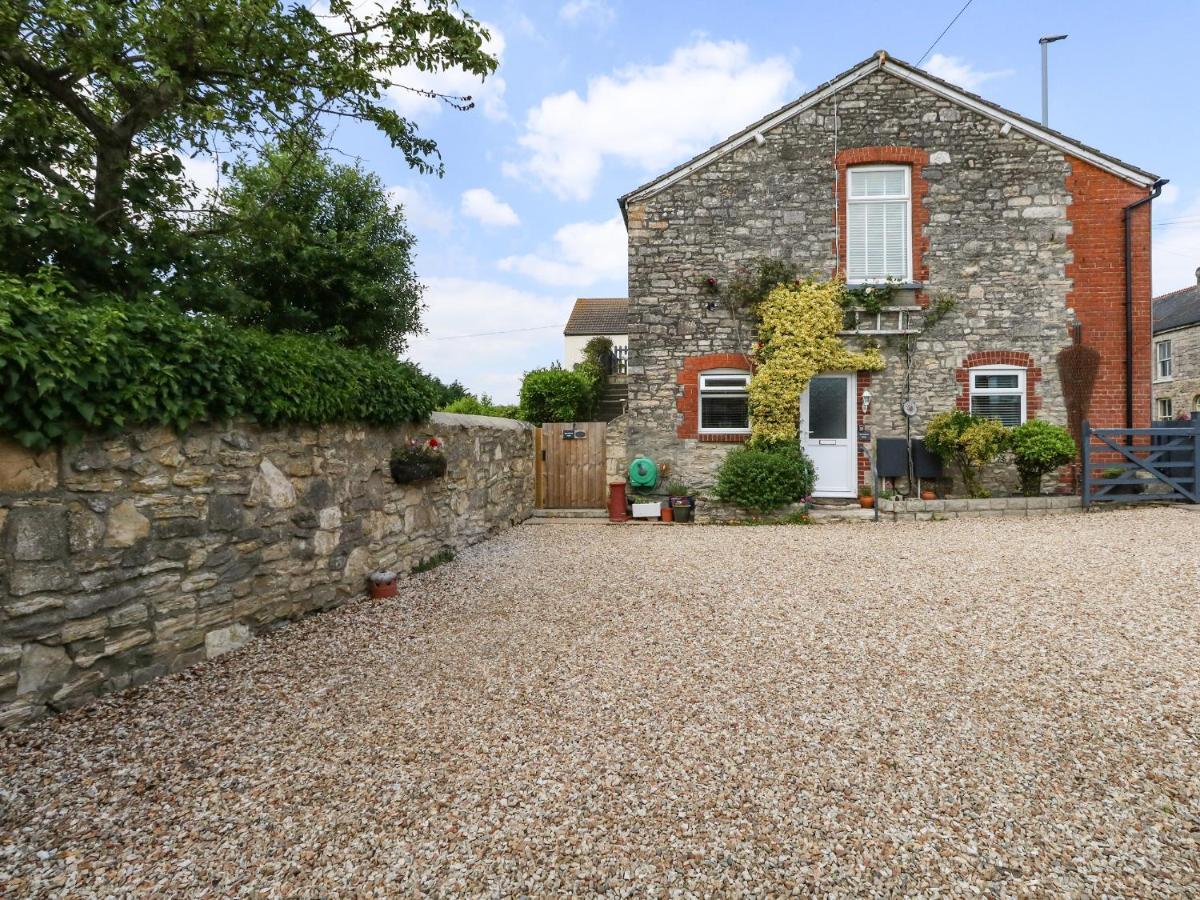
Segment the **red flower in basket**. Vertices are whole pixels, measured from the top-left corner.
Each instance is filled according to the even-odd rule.
[[[441,448],[441,442],[435,437],[431,437],[427,442],[426,446],[432,450],[437,450]]]

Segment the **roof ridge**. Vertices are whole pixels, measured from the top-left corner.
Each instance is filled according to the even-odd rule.
[[[1152,298],[1152,302],[1157,302],[1160,300],[1166,299],[1185,292],[1200,290],[1200,284],[1193,284],[1188,286],[1164,293],[1156,296]]]

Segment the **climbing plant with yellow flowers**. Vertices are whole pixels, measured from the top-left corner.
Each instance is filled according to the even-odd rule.
[[[884,368],[884,359],[878,348],[870,347],[861,352],[852,352],[837,334],[843,327],[845,286],[840,280],[820,281],[810,279],[775,286],[757,305],[759,345],[754,352],[756,367],[749,386],[752,442],[757,445],[793,443],[797,440],[799,399],[812,377],[826,371],[878,371]]]

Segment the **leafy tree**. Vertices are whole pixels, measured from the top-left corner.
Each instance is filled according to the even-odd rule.
[[[218,194],[205,237],[196,244],[194,257],[204,269],[198,277],[181,279],[180,289],[190,291],[188,307],[221,314],[234,322],[276,332],[328,333],[350,347],[402,352],[406,335],[419,330],[422,289],[413,272],[411,252],[414,242],[399,208],[392,205],[379,178],[355,166],[334,164],[306,140],[296,140],[283,147],[270,147],[257,163],[234,166],[230,184]]]
[[[514,405],[495,404],[489,395],[483,393],[479,398],[469,394],[441,408],[445,412],[472,415],[479,415],[506,418],[518,418],[520,414],[519,407]]]
[[[384,4],[329,0],[327,16],[300,0],[6,0],[0,6],[0,236],[0,266],[18,274],[29,274],[51,261],[80,285],[133,293],[170,270],[182,245],[179,217],[190,195],[179,154],[239,153],[286,134],[308,132],[320,119],[352,119],[374,124],[414,169],[441,174],[437,145],[387,103],[386,92],[406,89],[398,75],[407,65],[426,72],[458,67],[484,78],[497,63],[482,47],[488,33],[452,0],[398,0]],[[469,108],[470,99],[430,94],[459,108]]]
[[[1044,420],[1032,419],[1012,429],[1011,434],[1011,449],[1019,475],[1022,494],[1026,496],[1037,496],[1041,489],[1041,481],[1044,475],[1073,461],[1076,456],[1076,445],[1069,430]]]
[[[449,384],[443,382],[435,376],[429,374],[428,378],[436,395],[435,408],[442,410],[457,400],[471,396],[464,385],[457,380]]]

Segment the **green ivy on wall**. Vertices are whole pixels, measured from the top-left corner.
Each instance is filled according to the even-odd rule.
[[[797,441],[799,399],[812,377],[823,371],[881,371],[886,364],[878,348],[870,347],[861,352],[852,352],[837,333],[843,328],[845,286],[840,280],[820,281],[810,279],[776,286],[756,305],[759,318],[759,344],[754,353],[756,368],[749,386],[752,441],[761,446]]]

